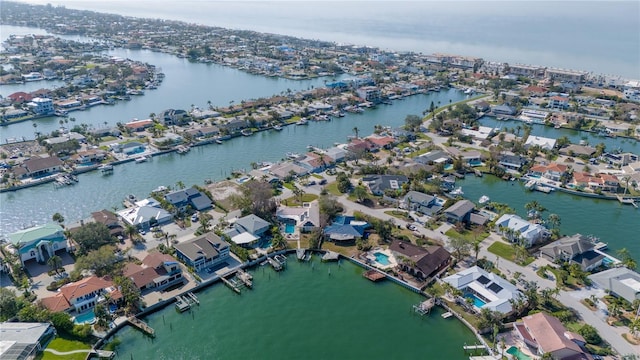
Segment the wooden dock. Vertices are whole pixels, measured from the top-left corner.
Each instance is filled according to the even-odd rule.
[[[238,269],[236,276],[240,281],[242,281],[247,288],[252,288],[252,275],[246,272],[241,269]]]
[[[435,298],[431,298],[426,300],[419,304],[413,306],[414,311],[420,314],[421,315],[429,314],[431,310],[435,305]]]
[[[272,258],[267,258],[268,263],[272,266],[274,270],[278,271],[282,270],[283,267],[282,266],[279,262]]]
[[[222,281],[230,288],[235,292],[238,294],[241,294],[241,291],[238,286],[230,281],[223,277],[221,277]]]
[[[329,251],[327,251],[322,257],[322,261],[337,261],[339,258],[340,254],[335,252]]]
[[[386,277],[386,275],[374,269],[372,269],[363,273],[363,276],[370,280],[374,282],[376,282]]]
[[[198,305],[200,305],[199,299],[191,292],[188,292],[187,294],[192,301],[194,303]]]
[[[132,316],[127,319],[127,320],[131,325],[137,328],[142,331],[146,334],[152,337],[155,337],[155,330],[149,326],[149,325],[135,317],[136,316]]]
[[[191,308],[189,301],[181,296],[177,296],[175,306],[178,311],[183,312]]]
[[[633,206],[638,209],[638,205],[636,203],[635,198],[624,197],[620,195],[616,195],[616,197],[620,203],[624,204],[628,204]]]

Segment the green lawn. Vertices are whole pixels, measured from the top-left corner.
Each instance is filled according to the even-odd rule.
[[[58,336],[48,344],[47,349],[51,349],[56,350],[60,352],[65,352],[82,349],[89,349],[92,347],[90,345],[76,340],[72,340],[62,337]],[[79,353],[60,356],[48,352],[44,352],[38,356],[37,359],[46,360],[56,360],[60,359],[71,360],[83,360],[87,358],[87,353]]]
[[[389,210],[384,212],[386,213],[384,214],[390,215],[396,218],[403,220],[409,220],[407,211],[395,210]]]
[[[324,188],[328,191],[327,192],[335,196],[339,196],[343,195],[338,189],[338,187],[337,182],[334,182],[329,184]]]
[[[316,178],[318,179],[322,179],[320,180],[324,179],[324,177],[318,174],[311,174],[311,176]]]
[[[287,206],[293,206],[300,205],[300,207],[303,203],[307,203],[317,199],[318,197],[317,195],[313,194],[306,194],[306,193],[302,195],[300,199],[302,203],[301,204],[298,200],[296,196],[292,197],[286,199],[282,201],[283,204]]]
[[[511,245],[498,241],[497,241],[488,247],[488,251],[494,254],[512,262],[515,262],[515,251]],[[524,262],[518,265],[524,266],[528,265],[536,259],[533,257],[529,256]]]
[[[457,232],[454,228],[451,228],[444,234],[450,237],[461,238],[462,238],[471,243],[475,242],[476,241],[481,241],[490,235],[488,232],[483,232],[477,235],[477,239],[476,236],[472,231],[466,230],[465,230],[461,233]]]

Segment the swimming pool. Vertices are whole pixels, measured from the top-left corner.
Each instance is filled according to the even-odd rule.
[[[486,303],[473,294],[469,293],[468,293],[464,295],[465,298],[469,298],[473,300],[473,305],[478,308],[482,308]]]
[[[506,352],[509,354],[513,355],[516,359],[521,360],[529,360],[532,358],[527,355],[521,352],[519,348],[514,346],[511,346]]]
[[[87,312],[77,315],[74,320],[74,323],[79,325],[84,324],[93,324],[96,322],[95,315],[94,311],[92,310],[87,311]]]
[[[603,265],[608,266],[612,265],[613,264],[613,260],[609,259],[611,258],[605,257],[604,257],[602,261]]]
[[[287,223],[286,225],[285,223],[285,233],[288,234],[293,234],[295,231],[295,226],[292,224]]]
[[[389,258],[389,256],[383,253],[379,252],[375,252],[374,254],[376,261],[377,262],[382,265],[390,265]]]

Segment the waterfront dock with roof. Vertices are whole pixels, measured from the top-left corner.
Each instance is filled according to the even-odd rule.
[[[436,305],[435,300],[434,298],[429,298],[421,303],[413,306],[414,311],[421,315],[429,314],[432,308]]]

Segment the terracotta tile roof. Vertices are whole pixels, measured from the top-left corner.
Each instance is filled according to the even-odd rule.
[[[113,286],[113,283],[111,282],[95,276],[91,276],[76,282],[67,284],[60,288],[60,291],[68,301],[72,301],[75,298],[81,297],[85,295],[89,294],[95,291],[111,287]]]
[[[574,342],[565,336],[566,329],[558,319],[543,312],[528,316],[527,316],[522,319],[526,329],[535,340],[541,349],[546,353],[554,352],[560,350],[567,349],[575,353],[582,353],[581,348]]]
[[[71,306],[70,304],[61,292],[53,296],[48,297],[41,299],[41,304],[47,309],[53,312],[59,312],[64,311],[70,308]]]

